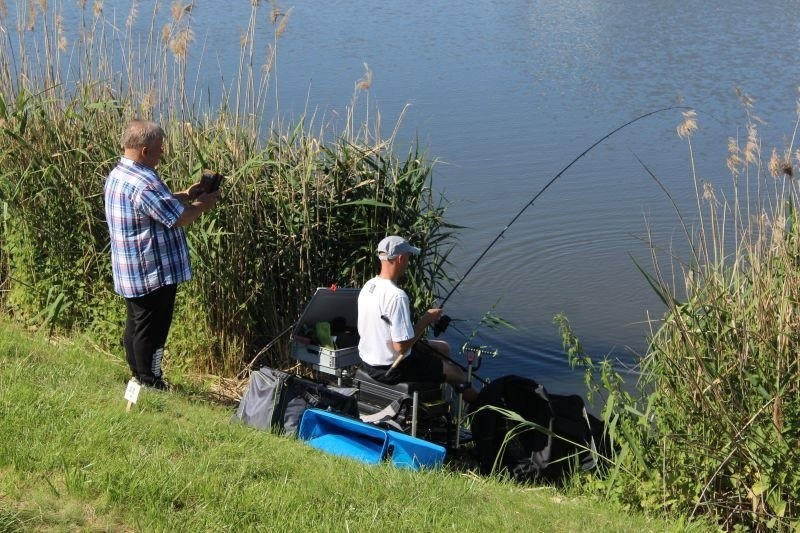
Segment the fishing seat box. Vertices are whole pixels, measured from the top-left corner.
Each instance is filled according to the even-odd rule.
[[[420,402],[436,402],[442,399],[442,384],[423,382],[403,382],[391,385],[377,381],[359,367],[354,374],[354,383],[359,392],[359,410],[370,414],[378,411],[395,401],[400,401],[413,398],[414,391],[418,393]]]
[[[321,372],[341,377],[342,370],[360,363],[357,342],[351,336],[349,344],[355,345],[334,349],[322,347],[312,343],[309,337],[303,334],[308,330],[313,330],[316,323],[321,321],[333,323],[334,319],[344,319],[347,330],[357,331],[357,301],[360,290],[356,288],[318,288],[307,305],[295,327],[291,342],[291,354],[294,359],[311,364],[314,369]],[[335,331],[331,333],[336,337]]]

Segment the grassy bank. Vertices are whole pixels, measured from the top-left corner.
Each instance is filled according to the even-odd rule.
[[[82,340],[52,343],[32,338],[4,322],[0,323],[0,491],[0,531],[54,530],[217,531],[223,530],[350,531],[398,530],[403,531],[538,531],[662,531],[670,528],[665,522],[625,514],[594,499],[571,497],[550,488],[520,486],[453,470],[413,473],[385,465],[369,466],[325,455],[293,439],[275,436],[228,422],[235,408],[210,402],[202,387],[187,384],[177,393],[143,392],[138,403],[126,414],[123,396],[126,374],[122,361],[98,351]]]

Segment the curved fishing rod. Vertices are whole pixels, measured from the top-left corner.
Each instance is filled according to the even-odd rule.
[[[575,158],[566,166],[561,170],[543,187],[536,193],[533,197],[511,220],[502,230],[490,243],[467,270],[464,274],[452,288],[438,306],[443,307],[446,302],[454,293],[460,285],[495,244],[503,237],[505,233],[528,208],[532,206],[539,197],[573,165],[598,145],[621,130],[631,125],[640,120],[656,114],[671,110],[693,110],[695,109],[687,106],[672,106],[658,109],[639,116],[614,129],[596,141]],[[445,330],[450,321],[449,317],[443,316],[439,323],[444,323],[438,328],[434,327],[434,333],[437,335]]]

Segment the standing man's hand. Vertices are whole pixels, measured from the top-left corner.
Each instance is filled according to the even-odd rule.
[[[198,181],[185,190],[180,192],[174,193],[174,196],[179,199],[182,203],[186,204],[190,204],[198,200],[201,195],[206,192],[205,185],[202,181]]]
[[[185,192],[186,195],[190,201],[196,200],[205,190],[203,183],[200,180],[189,187]]]
[[[219,190],[209,193],[205,192],[201,192],[193,203],[194,206],[200,208],[204,212],[205,212],[215,207],[218,200],[220,194]]]
[[[201,192],[198,197],[189,204],[184,206],[184,211],[178,219],[175,225],[179,227],[187,226],[199,218],[204,213],[214,208],[216,205],[220,192],[220,190],[211,193]]]

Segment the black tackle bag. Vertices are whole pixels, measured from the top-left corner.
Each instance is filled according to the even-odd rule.
[[[356,389],[348,388],[332,387],[267,367],[263,367],[251,373],[249,384],[233,419],[259,429],[269,430],[288,435],[296,434],[303,412],[310,407],[337,412],[349,416],[358,417]]]
[[[482,389],[477,400],[471,407],[472,418],[471,429],[482,473],[487,475],[495,471],[506,473],[519,482],[536,481],[559,481],[564,479],[576,465],[585,470],[593,469],[596,465],[597,455],[597,443],[604,433],[602,421],[587,413],[582,399],[575,395],[549,395],[544,386],[531,379],[510,375],[495,380]],[[512,437],[510,433],[520,424],[492,408],[492,406],[515,412],[521,417],[540,426],[544,431],[531,427],[524,427]]]

